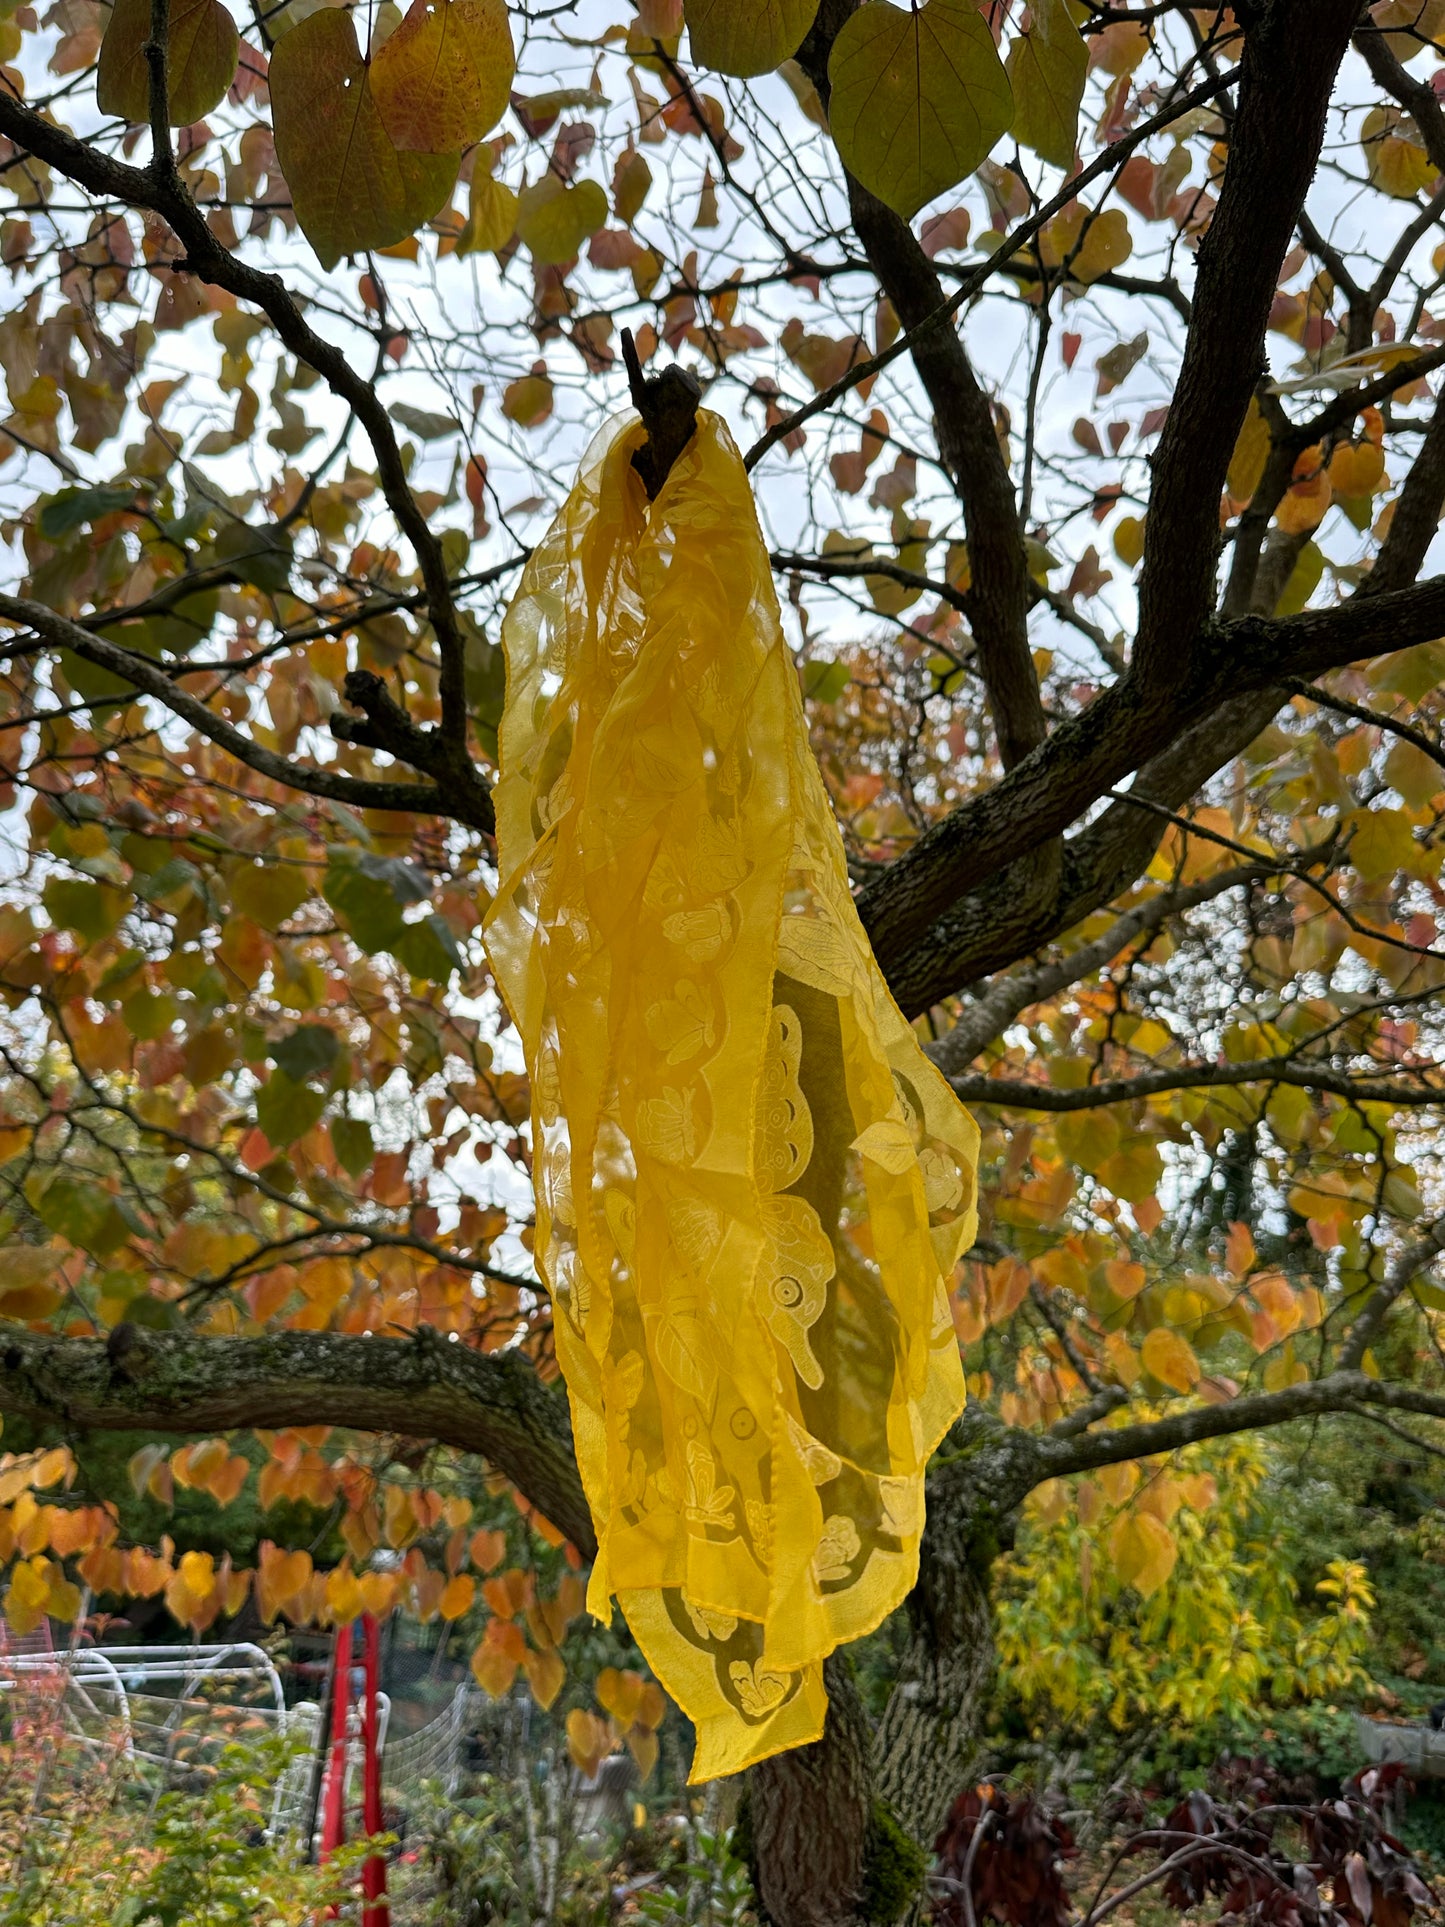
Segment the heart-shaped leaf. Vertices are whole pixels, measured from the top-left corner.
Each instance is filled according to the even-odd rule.
[[[773,71],[798,50],[817,13],[818,0],[686,0],[685,15],[693,57],[698,64],[743,78]]]
[[[1088,68],[1088,51],[1069,11],[1067,0],[1030,0],[1030,29],[1012,42],[1007,70],[1017,108],[1013,128],[1015,138],[1050,162],[1067,170],[1072,165],[1077,137],[1078,115]]]
[[[167,68],[169,121],[174,126],[191,126],[220,103],[238,68],[239,35],[229,10],[217,0],[174,0],[169,13]],[[140,125],[150,120],[150,69],[143,50],[151,37],[151,0],[116,0],[102,42],[97,71],[97,103],[101,111]]]
[[[515,53],[504,0],[415,0],[404,19],[375,55],[371,70],[371,90],[384,127],[398,151],[432,154],[459,152],[486,135],[505,111],[515,68]]]
[[[972,174],[1013,120],[1013,95],[987,25],[970,0],[930,0],[915,13],[895,6],[887,0],[872,0],[851,16],[837,36],[830,59],[829,123],[844,162],[861,184],[907,219],[936,195]]]
[[[459,153],[400,151],[387,130],[371,89],[371,72],[360,53],[350,11],[324,7],[287,33],[275,46],[269,76],[277,156],[300,224],[323,266],[329,269],[344,255],[398,243],[439,211],[450,193],[459,167]]]
[[[606,194],[598,182],[586,180],[567,188],[556,175],[550,172],[520,195],[516,219],[516,231],[538,265],[555,265],[575,258],[584,240],[606,222],[608,210]]]

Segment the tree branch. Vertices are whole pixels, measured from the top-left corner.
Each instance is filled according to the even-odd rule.
[[[482,1456],[509,1479],[588,1558],[596,1551],[593,1527],[575,1464],[567,1404],[561,1389],[544,1385],[525,1358],[514,1352],[480,1353],[424,1328],[415,1339],[291,1332],[254,1338],[206,1337],[180,1332],[136,1331],[122,1368],[112,1364],[104,1339],[56,1338],[7,1323],[0,1330],[0,1413],[76,1430],[167,1431],[193,1434],[320,1424],[429,1440]]]
[[[455,800],[423,784],[372,782],[313,767],[299,765],[253,741],[201,701],[178,688],[170,673],[147,657],[132,652],[29,599],[0,594],[0,618],[24,626],[53,647],[64,648],[128,681],[138,692],[153,697],[247,767],[284,786],[358,807],[459,816]],[[485,808],[466,797],[459,799],[467,813],[458,818],[490,833],[494,826],[489,793],[485,793]]]
[[[1238,99],[1221,193],[1199,252],[1191,318],[1175,392],[1155,456],[1142,570],[1134,664],[1146,688],[1158,694],[1177,673],[1179,647],[1214,607],[1220,534],[1218,506],[1232,452],[1264,364],[1263,344],[1281,264],[1294,236],[1322,143],[1334,79],[1360,11],[1359,0],[1274,0],[1247,15]]]
[[[1346,1098],[1405,1106],[1421,1106],[1445,1101],[1445,1085],[1402,1088],[1388,1080],[1357,1077],[1290,1057],[1215,1065],[1187,1065],[1126,1078],[1113,1078],[1077,1089],[1063,1089],[1019,1079],[955,1075],[948,1080],[959,1097],[967,1102],[1053,1114],[1067,1113],[1148,1098],[1173,1091],[1229,1087],[1259,1083],[1282,1084],[1335,1094]]]
[[[11,94],[0,89],[0,134],[94,195],[161,215],[178,237],[187,257],[176,267],[255,305],[268,316],[285,346],[322,376],[334,394],[352,410],[371,442],[384,497],[416,555],[427,594],[427,611],[439,645],[442,720],[437,734],[446,746],[458,782],[465,783],[468,766],[464,663],[465,647],[442,549],[410,489],[394,425],[372,383],[351,364],[343,350],[312,330],[280,276],[256,269],[232,254],[214,235],[183,182],[118,161],[27,108]]]

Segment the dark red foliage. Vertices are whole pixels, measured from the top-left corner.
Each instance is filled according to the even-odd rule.
[[[1245,1927],[1407,1927],[1417,1906],[1429,1903],[1430,1893],[1412,1866],[1409,1852],[1386,1826],[1404,1777],[1404,1769],[1391,1765],[1368,1769],[1346,1784],[1339,1798],[1306,1805],[1259,1804],[1269,1786],[1249,1773],[1237,1777],[1240,1790],[1252,1796],[1248,1803],[1227,1805],[1202,1792],[1193,1793],[1170,1814],[1158,1839],[1161,1863],[1190,1848],[1193,1839],[1219,1842],[1218,1847],[1193,1854],[1172,1870],[1162,1889],[1165,1899],[1183,1912],[1212,1892],[1222,1896],[1221,1920]],[[1282,1822],[1300,1830],[1308,1844],[1309,1860],[1293,1863],[1275,1846],[1275,1832]]]
[[[1398,1764],[1366,1769],[1344,1785],[1338,1797],[1311,1803],[1281,1801],[1277,1784],[1258,1762],[1237,1762],[1217,1783],[1232,1799],[1196,1790],[1178,1803],[1161,1826],[1137,1831],[1122,1844],[1109,1885],[1117,1895],[1125,1863],[1152,1852],[1163,1899],[1182,1913],[1218,1895],[1220,1927],[1409,1927],[1416,1909],[1433,1900],[1403,1843],[1390,1830],[1393,1812],[1409,1783]],[[935,1920],[941,1927],[968,1927],[965,1891],[971,1896],[974,1919],[1016,1927],[1088,1927],[1093,1916],[1075,1917],[1063,1879],[1063,1865],[1078,1853],[1069,1830],[1029,1793],[1012,1796],[986,1783],[958,1798],[936,1843]],[[1302,1843],[1307,1857],[1297,1861],[1284,1848]]]
[[[1008,1927],[1070,1927],[1073,1913],[1062,1877],[1062,1864],[1078,1852],[1068,1827],[1048,1813],[1031,1792],[1012,1797],[985,1783],[958,1797],[934,1846],[937,1855],[935,1920],[943,1927],[965,1927],[964,1886],[967,1879],[977,1920],[991,1919]],[[975,1832],[982,1826],[982,1836],[974,1846]]]

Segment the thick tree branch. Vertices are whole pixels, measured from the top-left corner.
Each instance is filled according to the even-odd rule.
[[[596,1551],[593,1529],[575,1463],[567,1404],[560,1388],[545,1386],[520,1353],[482,1354],[424,1328],[415,1338],[283,1332],[255,1339],[137,1330],[121,1364],[114,1364],[102,1339],[54,1338],[8,1323],[0,1328],[0,1413],[63,1426],[69,1435],[84,1430],[202,1433],[321,1424],[429,1440],[487,1458],[588,1558]]]
[[[1198,257],[1191,324],[1171,405],[1154,461],[1133,663],[1146,688],[1157,695],[1177,672],[1179,650],[1214,607],[1220,534],[1218,506],[1231,456],[1263,366],[1263,342],[1281,265],[1295,232],[1321,147],[1334,79],[1360,11],[1359,0],[1273,0],[1246,15],[1245,44],[1223,185]]]
[[[1284,1084],[1358,1100],[1413,1107],[1445,1103],[1445,1085],[1402,1085],[1383,1077],[1354,1076],[1292,1055],[1239,1063],[1187,1065],[1126,1077],[1108,1079],[1076,1089],[1063,1089],[1031,1081],[983,1076],[954,1075],[949,1079],[956,1093],[966,1102],[1052,1114],[1067,1113],[1148,1098],[1173,1091],[1230,1087],[1253,1084]]]
[[[930,827],[859,899],[860,913],[899,1001],[915,1012],[968,979],[935,967],[941,946],[960,953],[958,918],[978,922],[979,913],[1006,918],[1020,890],[1008,867],[1057,834],[1127,773],[1140,770],[1139,792],[1155,800],[1162,781],[1180,802],[1258,733],[1284,699],[1281,677],[1310,677],[1445,633],[1445,576],[1289,617],[1255,616],[1207,624],[1185,656],[1169,691],[1152,696],[1135,671],[1104,692],[1084,712],[1061,723],[1041,746],[991,788]],[[996,969],[1077,921],[1110,893],[1077,898],[1063,917],[1035,919],[1031,941],[1009,932],[1009,948],[969,974]],[[1085,834],[1093,868],[1119,830],[1113,809]],[[1067,847],[1059,901],[1069,899],[1081,851]],[[921,944],[935,921],[944,935]],[[1189,779],[1181,794],[1174,785],[1181,773]],[[1113,890],[1138,870],[1119,875]]]
[[[1044,740],[1045,724],[1041,693],[1028,642],[1029,576],[1017,502],[987,396],[976,379],[959,334],[952,327],[925,331],[913,348],[913,361],[933,407],[939,450],[964,507],[971,575],[965,599],[1003,766],[1010,769]],[[881,285],[906,328],[913,329],[945,302],[943,286],[908,224],[850,177],[849,190],[854,226]]]
[[[1445,1419],[1445,1394],[1378,1380],[1358,1371],[1337,1371],[1324,1378],[1215,1405],[1200,1405],[1151,1421],[1107,1428],[1070,1439],[1046,1438],[1036,1441],[1036,1481],[1172,1451],[1203,1440],[1272,1427],[1304,1418],[1381,1408]]]

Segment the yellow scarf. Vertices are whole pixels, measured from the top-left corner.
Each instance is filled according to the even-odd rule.
[[[600,1543],[587,1603],[604,1620],[614,1593],[653,1671],[697,1727],[694,1781],[730,1773],[822,1733],[824,1656],[879,1625],[916,1578],[926,1461],[964,1403],[964,1386],[948,1301],[950,1273],[973,1231],[977,1132],[893,1003],[854,911],[837,826],[815,761],[746,473],[726,427],[707,411],[653,505],[630,463],[644,430],[629,414],[598,435],[559,518],[532,558],[502,631],[509,679],[496,797],[500,882],[486,932],[493,966],[520,1033],[532,1084],[537,1260],[552,1298],[556,1348],[570,1394],[578,1461]]]

